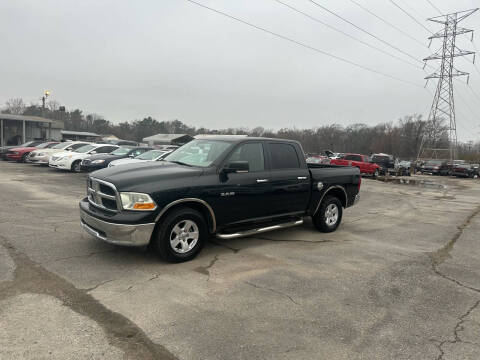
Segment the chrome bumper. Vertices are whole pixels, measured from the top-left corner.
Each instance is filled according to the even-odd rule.
[[[112,244],[126,246],[143,246],[148,245],[156,223],[151,223],[135,225],[119,224],[106,222],[95,218],[89,215],[80,208],[81,225],[85,232],[98,239]]]

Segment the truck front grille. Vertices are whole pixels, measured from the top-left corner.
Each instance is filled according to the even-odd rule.
[[[90,177],[87,180],[87,194],[89,202],[93,205],[101,209],[111,212],[117,212],[121,210],[121,204],[118,192],[113,184],[94,178]]]

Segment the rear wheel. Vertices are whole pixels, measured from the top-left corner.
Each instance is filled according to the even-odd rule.
[[[195,210],[190,208],[180,208],[169,213],[161,222],[152,240],[151,246],[160,256],[163,259],[170,262],[181,262],[188,261],[196,257],[201,250],[208,236],[207,226],[204,218],[202,214]]]
[[[22,157],[20,161],[19,159],[19,162],[25,163],[29,154],[30,153],[24,153]]]
[[[81,161],[78,160],[74,162],[71,167],[71,171],[79,173],[80,171],[81,173],[81,169],[80,165]]]
[[[380,170],[376,169],[372,176],[373,176],[374,180],[375,179],[379,176],[379,171]]]
[[[318,210],[312,218],[314,226],[320,231],[326,233],[335,231],[337,229],[341,222],[343,211],[342,205],[340,200],[336,196],[327,196],[323,200]]]

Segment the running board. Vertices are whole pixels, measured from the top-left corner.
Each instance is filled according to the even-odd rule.
[[[216,234],[217,238],[225,240],[254,235],[274,230],[287,228],[303,224],[303,220],[298,220],[276,225],[260,228],[243,231],[238,232],[230,234]]]

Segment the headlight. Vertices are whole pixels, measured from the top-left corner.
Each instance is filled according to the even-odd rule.
[[[120,194],[123,210],[132,210],[147,211],[156,209],[156,204],[148,194],[128,192],[121,192]]]
[[[72,158],[73,155],[68,155],[67,158]]]
[[[105,160],[95,160],[90,163],[94,164],[100,164],[105,162]]]
[[[39,156],[45,156],[45,153],[37,153],[34,155]]]

